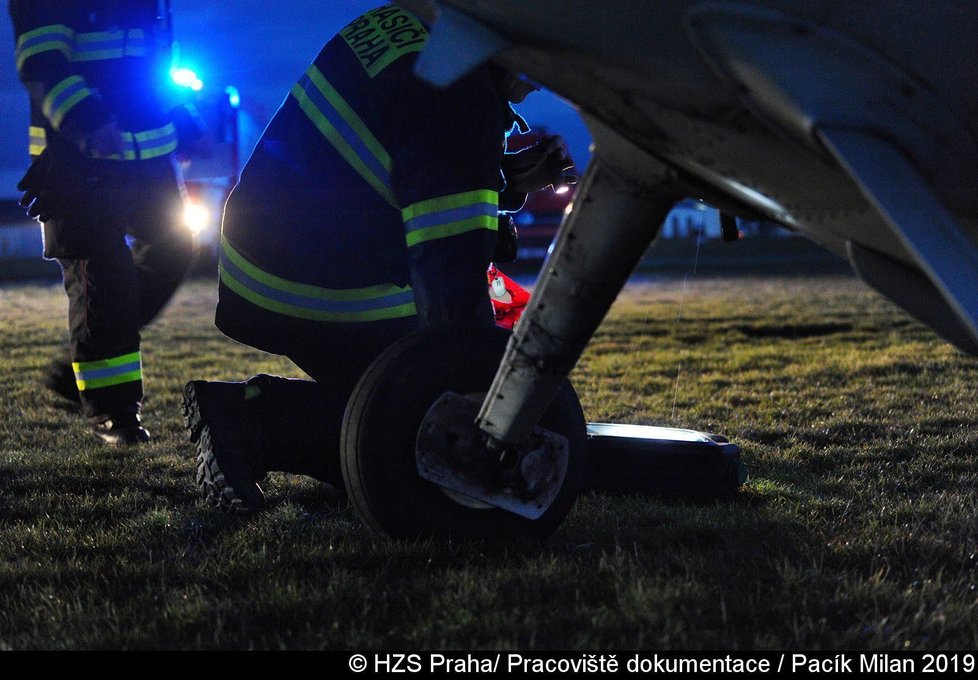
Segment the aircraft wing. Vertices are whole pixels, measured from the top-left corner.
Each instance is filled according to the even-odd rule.
[[[962,0],[929,5],[906,0],[888,3],[885,17],[876,9],[839,0],[763,2],[592,0],[400,0],[435,24],[429,46],[418,61],[418,75],[444,85],[488,58],[523,73],[576,104],[596,136],[596,152],[620,175],[648,172],[649,158],[674,170],[689,194],[737,214],[773,220],[846,257],[866,280],[919,317],[921,308],[933,310],[925,321],[964,350],[978,352],[978,111],[978,3]],[[920,285],[907,289],[905,272],[920,274]]]

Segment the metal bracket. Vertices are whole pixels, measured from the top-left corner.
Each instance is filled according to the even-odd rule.
[[[568,469],[569,447],[568,440],[560,434],[535,426],[530,436],[521,445],[492,451],[488,445],[488,437],[477,428],[475,421],[483,396],[475,400],[448,391],[431,406],[419,429],[416,450],[417,469],[420,476],[467,500],[478,501],[530,519],[537,519],[549,509],[562,488]]]

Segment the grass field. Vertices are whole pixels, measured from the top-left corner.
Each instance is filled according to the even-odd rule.
[[[978,362],[962,355],[850,277],[782,278],[697,278],[630,283],[572,375],[589,420],[684,426],[723,433],[741,446],[752,477],[735,501],[707,504],[594,494],[583,496],[556,535],[537,546],[383,541],[373,538],[339,495],[310,480],[273,474],[268,482],[271,510],[249,521],[223,516],[197,502],[191,450],[179,416],[179,389],[190,378],[242,379],[260,371],[300,376],[287,361],[229,342],[213,328],[214,284],[192,281],[145,336],[146,418],[154,443],[134,451],[101,449],[78,416],[39,386],[40,370],[64,339],[65,300],[58,286],[19,285],[0,288],[0,649],[577,649],[978,649]]]

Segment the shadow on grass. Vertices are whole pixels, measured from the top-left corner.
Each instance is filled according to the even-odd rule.
[[[853,325],[846,323],[812,323],[807,324],[763,325],[740,325],[732,327],[749,338],[781,338],[796,339],[812,337],[818,337],[853,331]]]

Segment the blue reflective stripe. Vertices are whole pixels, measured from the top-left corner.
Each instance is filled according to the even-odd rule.
[[[27,59],[38,54],[53,51],[61,52],[68,59],[72,49],[73,31],[63,24],[45,26],[25,33],[18,38],[15,50],[16,66],[19,71]]]
[[[83,90],[88,90],[85,81],[80,78],[77,78],[66,87],[52,100],[46,102],[49,115],[57,112],[64,103],[73,96]]]
[[[405,228],[408,233],[421,229],[454,222],[475,217],[484,216],[496,217],[498,213],[498,206],[490,203],[477,203],[471,205],[433,212],[409,219],[405,223]]]
[[[30,126],[29,131],[29,152],[31,156],[37,156],[41,154],[46,147],[46,133],[45,129],[37,126]]]
[[[410,288],[394,294],[371,299],[355,300],[332,300],[302,295],[273,288],[255,279],[241,269],[231,260],[223,249],[220,257],[221,265],[227,274],[251,291],[264,298],[285,304],[314,311],[334,313],[357,313],[390,308],[414,302],[414,294]]]
[[[58,129],[65,116],[78,102],[92,94],[83,79],[78,76],[70,76],[62,81],[49,92],[42,105],[43,113],[51,122],[54,127]]]
[[[173,123],[169,123],[159,128],[137,132],[124,131],[121,133],[124,151],[122,156],[116,155],[108,158],[112,160],[144,160],[159,157],[175,151],[178,145],[177,133]]]
[[[314,84],[308,74],[302,76],[298,83],[314,105],[352,148],[359,158],[386,186],[390,186],[390,173],[367,147],[362,139],[328,101]]]
[[[57,111],[64,102],[72,96],[82,90],[87,89],[85,82],[79,79],[77,81],[72,83],[61,92],[60,92],[58,96],[50,102],[49,109],[52,112]]]
[[[140,352],[136,351],[123,355],[106,359],[86,362],[73,362],[72,367],[75,375],[77,388],[81,391],[111,387],[128,383],[141,381],[142,377]]]
[[[139,147],[139,157],[145,159],[152,158],[166,154],[176,150],[178,142],[178,137],[174,124],[169,123],[163,127],[146,131],[133,133],[133,136]]]
[[[34,36],[28,39],[21,41],[17,46],[18,53],[23,53],[35,46],[47,43],[52,43],[48,49],[57,49],[63,52],[63,48],[70,50],[71,44],[72,32],[66,27],[62,27],[66,30],[53,30],[49,33]]]
[[[88,61],[121,58],[125,56],[145,56],[147,52],[145,33],[140,29],[132,29],[126,32],[121,31],[111,32],[83,33],[75,36],[74,50],[71,57],[73,61]]]
[[[92,381],[101,378],[119,375],[141,369],[141,362],[137,360],[132,362],[113,367],[87,370],[75,370],[76,380]]]
[[[132,133],[126,132],[122,132],[122,138],[124,150],[124,160],[136,160],[136,148],[134,139]]]

